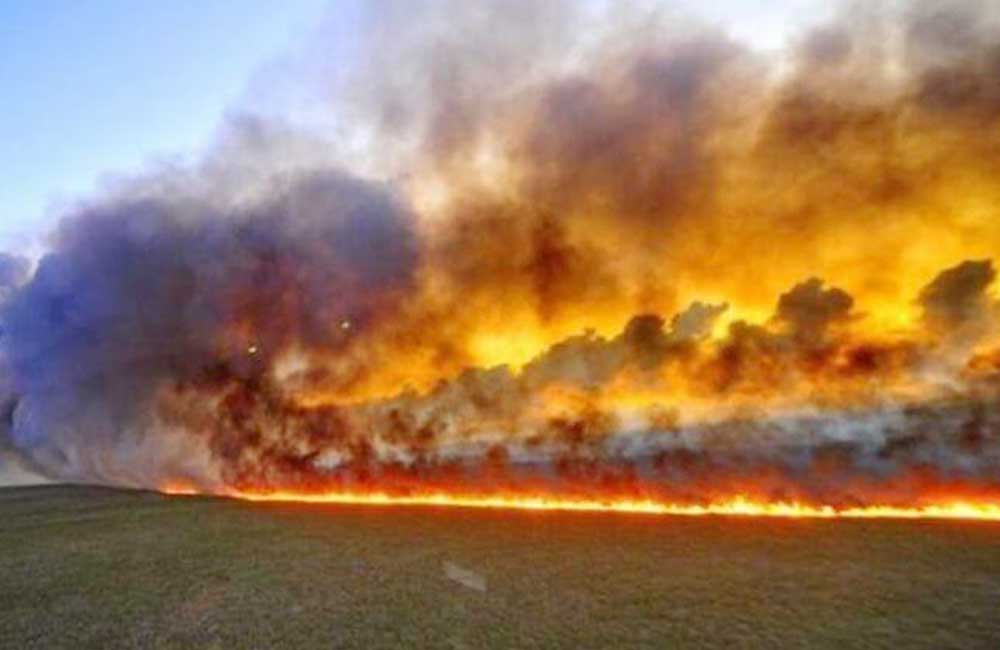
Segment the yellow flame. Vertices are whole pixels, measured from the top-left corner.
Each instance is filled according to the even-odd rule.
[[[957,501],[908,507],[887,505],[874,505],[840,508],[827,505],[813,505],[791,502],[763,502],[740,496],[705,504],[676,504],[647,499],[594,499],[539,495],[498,496],[453,494],[442,492],[431,492],[413,495],[397,495],[380,492],[363,493],[353,492],[304,493],[288,491],[261,492],[228,491],[218,495],[256,502],[297,502],[302,503],[377,506],[414,506],[551,511],[606,512],[677,516],[728,516],[835,519],[939,519],[1000,521],[1000,504]],[[198,492],[189,486],[171,484],[160,489],[164,493],[174,495],[190,495]]]

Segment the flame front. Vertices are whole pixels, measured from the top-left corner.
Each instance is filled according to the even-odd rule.
[[[341,492],[319,493],[285,491],[263,492],[226,491],[217,495],[249,501],[375,506],[404,506],[477,508],[546,511],[603,512],[677,516],[724,516],[843,519],[942,519],[1000,521],[1000,504],[953,501],[909,507],[884,505],[845,507],[820,506],[789,502],[763,502],[740,496],[704,504],[675,504],[646,499],[611,498],[603,499],[564,498],[548,495],[481,495],[439,492],[410,495],[395,495],[384,493]],[[199,493],[192,485],[166,484],[159,491],[169,495],[194,495]]]

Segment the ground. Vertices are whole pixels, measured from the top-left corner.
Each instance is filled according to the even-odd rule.
[[[663,517],[638,515],[264,504],[78,487],[46,486],[0,490],[0,648],[219,648],[861,648],[999,648],[1000,639],[1000,524],[965,522],[842,521]],[[481,583],[454,581],[455,567]]]

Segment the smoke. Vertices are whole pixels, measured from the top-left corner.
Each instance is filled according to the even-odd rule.
[[[0,253],[0,300],[1,300],[23,283],[28,277],[30,270],[30,263],[27,259],[17,256],[4,253]]]
[[[0,345],[0,486],[39,482],[43,480],[39,475],[26,469],[22,458],[16,452],[9,442],[12,414],[16,404],[16,395],[10,383],[11,378],[5,348]],[[25,258],[10,254],[0,253],[0,307],[29,277],[31,266],[30,261]],[[0,328],[0,341],[5,333]]]
[[[775,318],[788,328],[793,337],[806,344],[817,344],[824,339],[829,327],[848,318],[854,301],[850,295],[838,288],[823,288],[823,281],[817,278],[812,278],[797,285],[787,292],[781,295],[777,307]]]
[[[67,212],[37,268],[0,256],[0,446],[55,479],[155,487],[180,479],[207,489],[325,489],[360,486],[409,491],[441,485],[486,491],[505,489],[660,491],[691,501],[740,492],[824,502],[928,499],[945,493],[993,491],[1000,460],[994,416],[1000,370],[992,253],[1000,249],[997,182],[999,21],[989,3],[963,2],[845,7],[833,21],[800,35],[781,53],[766,54],[671,10],[617,4],[601,9],[570,3],[387,3],[371,4],[374,18],[352,77],[335,91],[337,119],[347,121],[364,153],[352,157],[335,138],[248,116],[230,120],[201,161],[130,178]]]
[[[53,239],[53,251],[42,259],[33,277],[4,304],[4,358],[16,402],[7,415],[12,442],[58,476],[79,480],[101,475],[109,453],[143,443],[158,433],[156,402],[161,391],[219,372],[252,383],[270,368],[277,352],[295,345],[336,351],[344,346],[345,335],[338,322],[362,332],[375,319],[387,316],[411,282],[417,257],[411,229],[413,216],[389,189],[330,170],[291,179],[275,179],[264,201],[226,212],[208,201],[168,196],[125,197],[87,205],[61,225]]]
[[[991,260],[967,261],[942,272],[920,292],[919,301],[923,309],[923,316],[928,329],[943,336],[950,337],[960,336],[977,338],[995,328],[996,305],[989,296],[988,291],[996,276]]]

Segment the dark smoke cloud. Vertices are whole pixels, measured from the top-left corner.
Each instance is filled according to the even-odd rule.
[[[392,310],[398,295],[410,285],[418,254],[411,230],[413,217],[389,190],[333,171],[276,181],[266,200],[227,214],[210,204],[167,197],[97,202],[66,219],[55,235],[52,251],[41,260],[34,277],[3,306],[5,357],[16,405],[7,408],[13,441],[58,474],[79,480],[100,475],[105,460],[86,457],[133,444],[157,430],[155,399],[164,388],[194,381],[215,370],[250,381],[264,373],[278,353],[294,346],[336,350],[379,315]],[[348,323],[350,330],[330,325]]]
[[[919,301],[923,309],[924,319],[929,329],[937,333],[950,334],[957,332],[967,333],[970,328],[981,330],[991,325],[996,312],[996,305],[989,295],[988,290],[995,280],[996,273],[991,260],[969,261],[943,271],[920,292]]]
[[[822,280],[815,277],[799,284],[779,297],[775,318],[789,328],[792,337],[809,344],[821,342],[830,326],[848,319],[854,302],[853,298],[840,288],[824,288]]]
[[[519,3],[417,5],[421,21],[411,21],[413,3],[375,3],[370,14],[380,21],[371,56],[359,73],[360,114],[379,116],[371,130],[394,163],[442,181],[453,198],[435,217],[430,264],[450,282],[439,287],[484,310],[499,295],[514,296],[561,336],[571,332],[557,326],[580,312],[671,312],[708,292],[731,299],[750,294],[762,308],[790,284],[813,275],[847,275],[846,291],[875,286],[885,298],[901,291],[896,279],[912,272],[897,245],[900,233],[920,231],[929,220],[969,232],[972,251],[1000,245],[994,228],[969,225],[939,197],[960,180],[980,176],[991,189],[997,140],[983,134],[995,120],[988,107],[994,77],[989,63],[999,38],[994,9],[986,2],[911,2],[897,6],[850,3],[829,23],[810,31],[782,56],[781,66],[715,29],[679,18],[667,8],[639,10],[634,4],[594,17],[580,5]],[[929,100],[937,71],[946,79],[968,79],[973,95],[958,103]]]
[[[366,150],[348,173],[328,140],[275,121],[241,115],[228,121],[203,159],[128,179],[67,213],[33,274],[19,261],[0,257],[0,444],[55,478],[150,486],[181,478],[207,488],[323,488],[382,485],[406,491],[437,483],[496,489],[543,480],[635,491],[658,481],[674,496],[696,500],[753,488],[773,497],[837,502],[930,493],[931,487],[994,488],[1000,457],[995,416],[1000,376],[996,359],[992,255],[1000,241],[991,210],[1000,198],[996,183],[998,34],[990,5],[967,2],[912,2],[899,11],[862,5],[796,40],[794,48],[770,58],[714,29],[659,11],[614,5],[604,15],[570,2],[456,2],[373,4],[372,41],[341,112]],[[902,332],[881,330],[865,312],[887,298],[908,306],[915,297],[923,315]],[[480,352],[523,328],[539,339],[521,366]],[[746,306],[771,316],[752,320],[737,310]],[[942,347],[956,359],[939,371]]]

